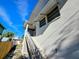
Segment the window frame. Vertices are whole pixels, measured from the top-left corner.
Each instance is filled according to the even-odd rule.
[[[45,16],[43,19],[39,21],[39,27],[44,27],[42,26],[46,25],[46,21]]]
[[[58,6],[55,6],[55,8],[47,14],[47,21],[48,23],[52,21],[54,19],[60,16],[60,12]]]

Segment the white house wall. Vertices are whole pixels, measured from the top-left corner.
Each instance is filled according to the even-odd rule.
[[[46,25],[45,25],[41,27],[40,26],[39,22],[41,19],[41,18],[45,17],[46,20],[46,16],[44,15],[40,15],[43,14],[47,14],[45,13],[49,12],[50,9],[55,7],[56,3],[56,0],[49,0],[48,2],[42,9],[38,14],[38,16],[33,19],[35,20],[29,20],[32,21],[38,21],[34,24],[36,24],[36,34],[37,36],[41,34],[45,31],[49,24],[46,22]],[[40,7],[41,7],[41,6],[40,5]],[[35,10],[36,10],[36,9],[35,8]]]
[[[32,37],[34,42],[39,49],[43,55],[49,59],[79,59],[79,6],[78,8],[79,4],[79,0],[68,0],[61,10],[60,11],[61,16],[60,17],[59,19],[51,23],[47,28],[42,35],[34,37]]]

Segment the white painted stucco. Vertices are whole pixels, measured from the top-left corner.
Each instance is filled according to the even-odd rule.
[[[50,24],[49,25],[46,30],[45,30],[43,34],[39,35],[40,36],[32,37],[32,38],[34,42],[41,52],[45,57],[48,57],[48,59],[79,59],[79,6],[78,8],[79,4],[79,0],[68,0],[64,6],[63,7],[62,9],[61,7],[60,13],[61,15],[59,19],[55,21]],[[55,50],[57,47],[57,53]]]

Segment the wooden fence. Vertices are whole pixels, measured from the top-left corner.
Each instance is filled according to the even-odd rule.
[[[0,42],[0,59],[2,59],[7,55],[10,50],[12,46],[12,42]]]

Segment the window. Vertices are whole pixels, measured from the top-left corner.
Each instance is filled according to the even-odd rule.
[[[48,17],[47,21],[49,22],[53,20],[55,18],[61,15],[60,14],[58,7],[57,5],[51,12],[47,14],[47,19]]]
[[[46,23],[46,21],[44,17],[42,20],[41,19],[39,23],[40,27],[41,27],[45,25]]]
[[[36,30],[34,29],[28,28],[28,32],[29,32],[31,36],[35,36],[36,34]]]

